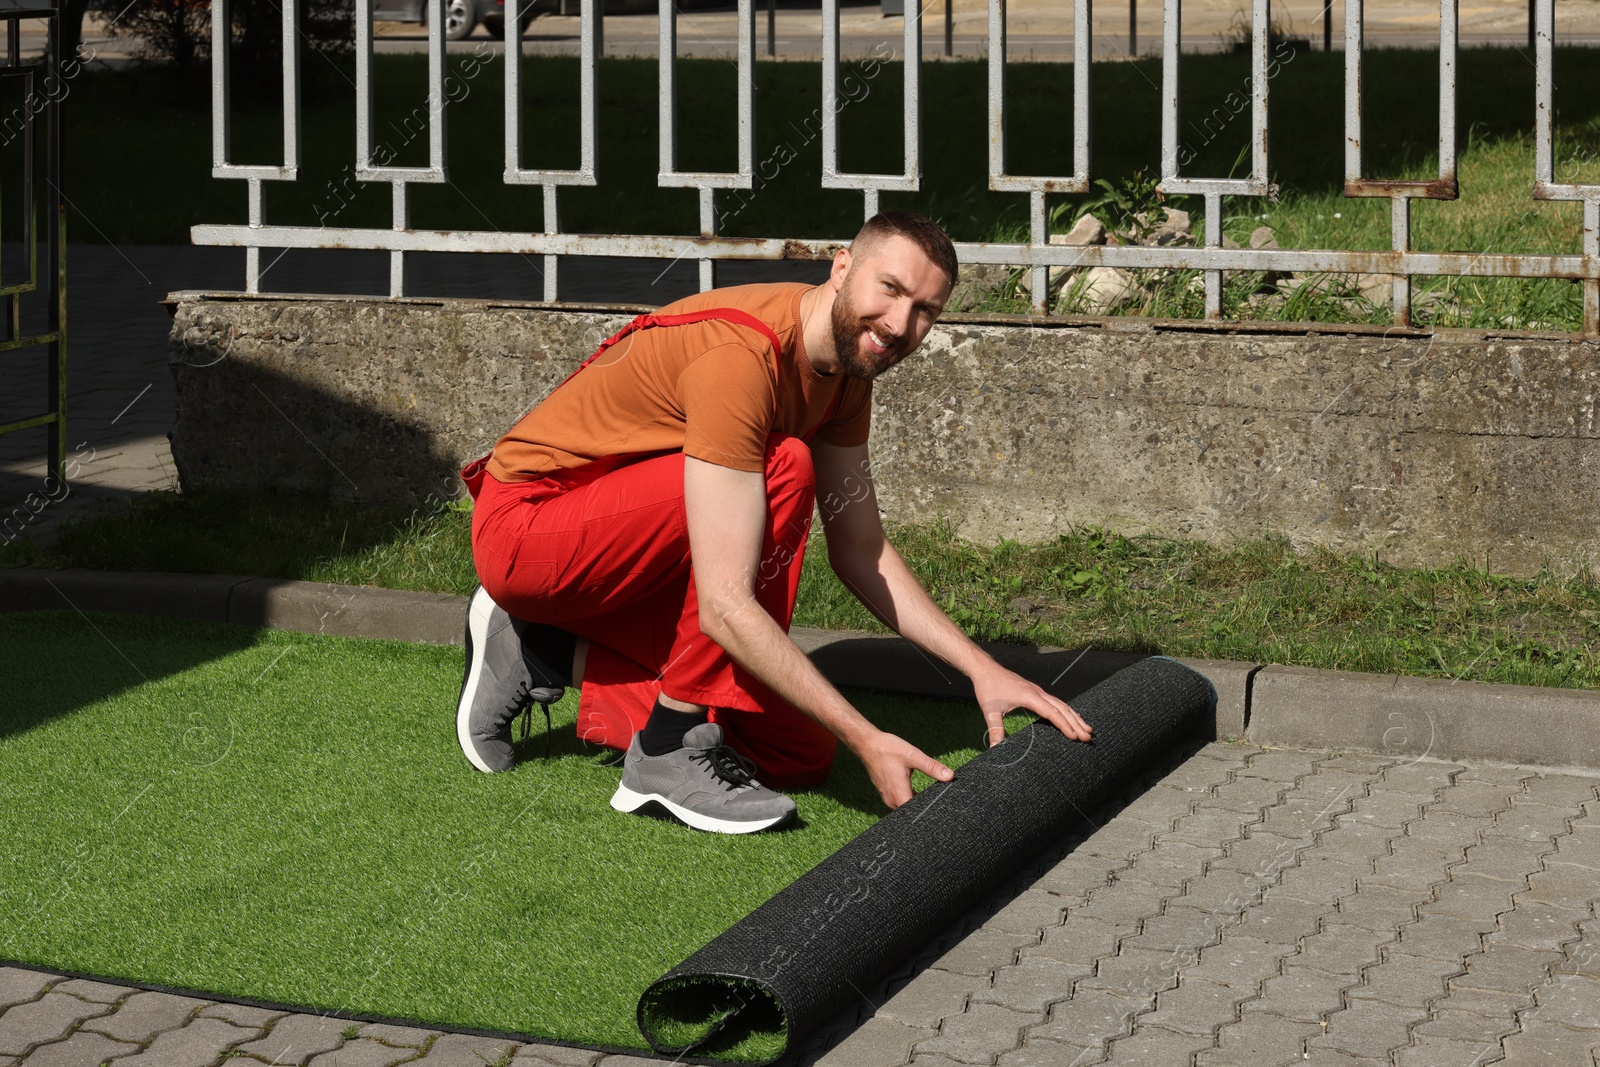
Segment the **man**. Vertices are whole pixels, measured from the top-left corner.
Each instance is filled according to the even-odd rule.
[[[464,471],[474,491],[473,554],[482,585],[472,598],[467,627],[468,665],[457,713],[458,738],[471,764],[487,772],[511,765],[511,723],[530,702],[551,703],[567,685],[581,686],[579,737],[628,752],[613,807],[625,811],[663,810],[696,828],[738,834],[780,825],[794,814],[793,801],[769,788],[811,785],[825,778],[840,740],[859,757],[889,809],[910,799],[912,770],[946,781],[954,772],[906,741],[873,727],[820,673],[787,635],[813,508],[819,499],[831,568],[874,616],[971,678],[992,744],[1003,738],[1002,717],[1013,708],[1029,708],[1078,741],[1090,730],[1069,706],[996,663],[939,610],[884,535],[871,482],[868,448],[872,380],[914,352],[940,314],[957,275],[955,251],[941,229],[918,215],[890,210],[869,220],[820,285],[754,285],[704,292],[637,320],[512,428],[487,458]]]

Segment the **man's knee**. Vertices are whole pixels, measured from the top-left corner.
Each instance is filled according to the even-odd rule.
[[[773,488],[785,488],[815,493],[816,479],[810,447],[802,439],[790,435],[774,434],[769,438],[766,462],[768,483]]]

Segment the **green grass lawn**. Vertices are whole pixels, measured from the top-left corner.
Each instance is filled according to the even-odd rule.
[[[824,788],[795,793],[802,823],[787,831],[733,838],[615,813],[606,805],[621,771],[574,738],[575,699],[556,705],[552,758],[537,733],[524,748],[532,756],[507,773],[490,776],[471,771],[455,745],[453,718],[462,650],[107,615],[0,614],[7,711],[0,719],[0,915],[0,958],[202,991],[604,1045],[644,1047],[634,1024],[635,1000],[651,981],[873,823],[883,810],[860,765],[845,753]],[[974,756],[981,725],[972,709],[943,702],[854,694],[873,719],[957,765]],[[729,1054],[758,1058],[775,1050],[774,1035],[757,1035]]]
[[[1369,556],[1296,550],[1283,539],[1264,539],[1220,545],[1155,537],[1130,538],[1089,527],[1035,546],[1006,542],[990,547],[962,541],[943,528],[904,526],[889,533],[938,602],[975,638],[1425,676],[1536,685],[1600,689],[1600,585],[1589,575],[1506,578],[1467,560],[1445,568],[1400,568]],[[191,497],[156,495],[121,514],[64,530],[56,547],[0,546],[0,562],[95,568],[247,574],[465,594],[476,584],[469,548],[470,512],[457,505],[407,516],[336,509],[300,499],[198,494]],[[883,629],[831,575],[820,534],[815,532],[804,563],[796,625],[871,631]]]
[[[121,243],[185,243],[195,222],[246,222],[246,183],[210,178],[209,95],[152,71],[98,71],[76,79],[69,127],[71,240]],[[1580,247],[1581,206],[1532,201],[1533,68],[1517,48],[1463,50],[1458,66],[1461,201],[1417,203],[1413,242],[1419,250],[1573,253]],[[1257,225],[1271,225],[1284,247],[1389,248],[1387,201],[1343,198],[1343,55],[1310,51],[1277,63],[1271,87],[1271,176],[1283,189],[1278,203],[1231,197],[1224,204],[1227,232],[1242,242]],[[734,236],[846,237],[860,221],[860,194],[820,188],[820,73],[813,63],[760,63],[756,69],[756,189],[718,193],[719,231]],[[599,185],[561,190],[562,227],[573,232],[698,233],[695,191],[657,188],[656,65],[652,59],[607,59],[599,70]],[[924,191],[884,194],[884,206],[914,208],[941,220],[958,239],[1019,239],[1026,234],[1026,196],[987,190],[984,63],[963,61],[924,65]],[[543,228],[539,187],[503,185],[503,72],[498,60],[466,55],[450,58],[448,183],[409,185],[414,227],[530,231]],[[353,88],[320,58],[307,73],[302,177],[297,183],[265,182],[268,223],[388,228],[392,221],[389,188],[353,180]],[[1437,54],[1421,50],[1372,50],[1365,55],[1364,170],[1373,177],[1428,177],[1436,174]],[[1159,172],[1160,62],[1097,62],[1093,72],[1092,176],[1116,181]],[[1232,101],[1249,94],[1245,56],[1211,54],[1183,56],[1180,136],[1193,176],[1242,174],[1250,122]],[[1015,173],[1071,173],[1070,64],[1018,63],[1008,73],[1008,169]],[[1570,281],[1420,280],[1418,289],[1452,296],[1433,313],[1439,325],[1573,329],[1578,324],[1578,290]],[[848,171],[900,172],[901,67],[883,63],[845,65],[840,164]],[[711,60],[680,60],[681,169],[733,169],[736,150],[733,65]],[[526,166],[571,167],[578,163],[576,59],[525,60]],[[1600,94],[1581,90],[1600,81],[1600,51],[1588,48],[1559,48],[1557,181],[1597,180],[1600,170]],[[396,165],[426,161],[424,56],[378,56],[374,141]],[[273,95],[239,88],[235,98],[234,159],[248,164],[281,162],[280,111]],[[1357,302],[1301,297],[1283,306],[1255,307],[1244,302],[1259,279],[1240,274],[1224,292],[1228,316],[1384,322],[1388,313]],[[1202,300],[1182,274],[1131,313],[1199,315]],[[1075,198],[1052,198],[1069,224]],[[1198,198],[1172,201],[1198,214]]]

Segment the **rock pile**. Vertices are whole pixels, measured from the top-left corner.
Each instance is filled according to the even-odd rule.
[[[1052,272],[1052,303],[1061,311],[1094,314],[1110,314],[1127,305],[1142,304],[1147,292],[1132,272],[1121,268],[1103,267],[1078,268],[1066,267]],[[1167,209],[1158,218],[1147,212],[1134,216],[1126,230],[1111,233],[1102,222],[1091,215],[1082,216],[1069,232],[1050,236],[1051,245],[1075,246],[1136,244],[1150,246],[1192,245],[1193,238],[1189,213],[1176,209]],[[1031,297],[1031,286],[1023,291]]]
[[[1049,275],[1050,305],[1055,313],[1103,315],[1132,310],[1145,305],[1162,272],[1125,270],[1117,267],[1053,267]],[[1258,289],[1246,301],[1257,312],[1275,311],[1295,299],[1328,299],[1338,302],[1345,310],[1359,313],[1391,307],[1394,277],[1386,274],[1321,273],[1309,274],[1267,272],[1262,273]],[[1133,245],[1160,247],[1195,245],[1190,215],[1181,209],[1167,208],[1163,211],[1135,214],[1122,229],[1113,230],[1093,215],[1083,214],[1068,232],[1050,235],[1050,245],[1073,247]],[[949,305],[955,311],[972,310],[1002,300],[1032,300],[1032,269],[980,264],[964,266]],[[1280,247],[1271,226],[1256,226],[1247,240],[1250,249],[1276,250]],[[1444,311],[1449,300],[1430,293],[1419,296],[1414,303],[1423,313]],[[1240,248],[1239,242],[1224,236],[1223,248]],[[1192,287],[1199,292],[1202,283],[1197,279]]]

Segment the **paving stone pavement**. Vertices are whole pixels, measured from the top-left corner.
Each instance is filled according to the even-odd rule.
[[[953,1063],[1082,1067],[1103,1063],[1219,1067],[1542,1064],[1600,1065],[1600,779],[1514,767],[1457,764],[1211,744],[1132,799],[1011,897],[972,919],[972,930],[927,958],[857,1016],[856,1029],[806,1057],[818,1067],[882,1067]]]
[[[1139,783],[947,934],[797,1052],[796,1061],[814,1067],[982,1064],[1084,1067],[1100,1063],[1184,1067],[1486,1067],[1490,1064],[1598,1067],[1600,1051],[1600,779],[1518,767],[1414,761],[1214,743]],[[401,1064],[626,1067],[656,1060],[227,1004],[12,968],[0,968],[0,1066],[270,1064],[321,1067]]]

